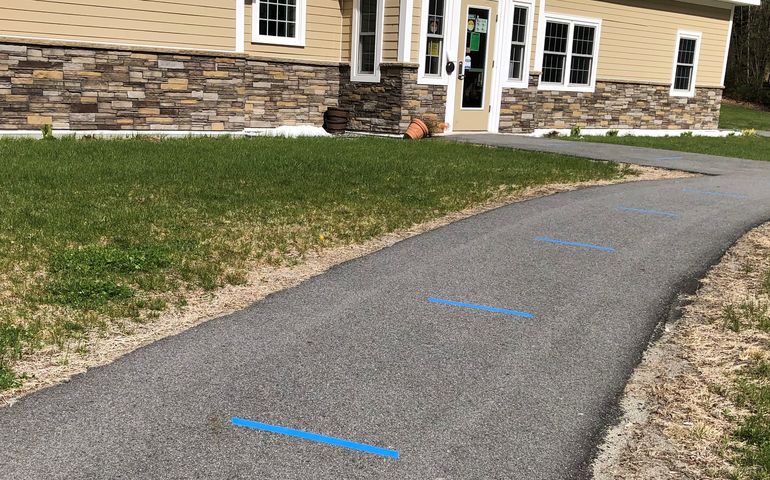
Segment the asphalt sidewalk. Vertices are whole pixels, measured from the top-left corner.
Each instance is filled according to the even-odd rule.
[[[616,417],[617,402],[627,380],[660,322],[668,318],[680,292],[692,289],[709,266],[748,229],[770,219],[770,163],[634,148],[504,136],[454,136],[454,140],[554,152],[707,173],[693,178],[588,188],[502,207],[404,241],[382,251],[339,266],[292,289],[279,292],[238,313],[212,321],[129,354],[114,363],[28,397],[0,412],[0,476],[10,479],[86,478],[467,479],[548,479],[587,478],[591,459],[605,429]],[[330,445],[328,438],[297,438],[264,430],[274,425],[352,441],[359,450]],[[233,416],[261,423],[256,429],[232,424]]]

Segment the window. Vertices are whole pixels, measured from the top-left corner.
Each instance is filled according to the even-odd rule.
[[[541,86],[546,89],[551,89],[585,91],[592,91],[595,83],[596,59],[597,46],[600,29],[600,21],[578,20],[573,20],[569,18],[553,18],[546,21],[542,44]]]
[[[353,39],[351,78],[355,81],[379,81],[379,69],[381,37],[381,0],[356,0],[354,8],[354,19]]]
[[[428,0],[427,35],[425,53],[425,62],[424,73],[428,76],[441,76],[441,72],[444,41],[444,0]]]
[[[690,96],[694,95],[695,76],[696,72],[699,52],[700,34],[692,33],[679,32],[677,39],[677,47],[675,59],[672,85],[671,94],[677,96]]]
[[[304,14],[305,0],[256,0],[254,4],[254,41],[260,43],[269,43],[302,46],[304,42],[304,29],[305,23]]]
[[[563,83],[565,66],[567,57],[567,49],[569,28],[569,24],[550,22],[546,23],[546,31],[543,60],[542,81],[548,83]]]
[[[527,23],[528,25],[529,8],[522,6],[514,6],[509,70],[509,79],[521,81],[524,80],[526,60],[526,50],[528,35],[529,37]]]

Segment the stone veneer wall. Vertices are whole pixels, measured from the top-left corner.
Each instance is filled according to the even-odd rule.
[[[379,83],[350,81],[350,66],[341,66],[340,107],[350,110],[350,130],[396,134],[404,132],[413,117],[426,114],[434,114],[439,122],[443,122],[446,100],[446,86],[421,85],[417,83],[418,64],[391,64],[385,63],[380,66],[381,78]]]
[[[185,55],[170,53],[138,53],[129,50],[17,44],[0,44],[0,129],[35,129],[50,123],[55,129],[88,130],[215,130],[239,131],[244,128],[306,123],[321,125],[325,108],[337,105],[339,96],[339,65],[308,65],[276,61],[267,62],[240,56]]]
[[[595,93],[537,91],[538,75],[532,75],[528,89],[503,89],[500,123],[500,133],[528,133],[538,129],[563,129],[578,126],[582,128],[647,129],[718,129],[722,88],[697,88],[694,98],[669,96],[670,86],[597,81]]]

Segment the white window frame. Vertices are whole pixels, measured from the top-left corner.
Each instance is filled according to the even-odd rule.
[[[670,95],[676,97],[687,97],[691,98],[695,96],[698,67],[702,40],[702,33],[698,32],[683,30],[678,30],[675,44],[672,71]],[[679,90],[675,89],[676,72],[678,64],[678,60],[680,44],[682,39],[690,39],[696,41],[693,70],[689,90]]]
[[[289,46],[304,47],[305,43],[307,0],[296,0],[296,24],[295,37],[281,37],[259,34],[260,8],[260,0],[254,0],[251,5],[252,9],[252,43],[271,44]]]
[[[350,75],[351,81],[376,83],[380,82],[380,65],[382,57],[382,43],[384,23],[384,0],[377,0],[377,21],[375,39],[375,60],[374,73],[358,73],[359,67],[359,48],[360,26],[360,0],[354,0],[351,36],[351,46]]]
[[[602,24],[602,19],[590,18],[559,14],[546,13],[540,18],[541,26],[538,30],[537,63],[542,79],[542,62],[544,50],[546,26],[547,22],[552,22],[569,24],[567,48],[563,83],[546,83],[541,80],[538,85],[538,90],[545,91],[560,91],[583,92],[591,93],[595,92],[599,59]],[[572,50],[575,24],[595,28],[594,48],[592,65],[590,75],[590,83],[586,85],[574,85],[568,83],[571,69],[573,55]]]
[[[448,85],[451,75],[447,74],[445,67],[446,62],[450,57],[449,50],[450,40],[449,35],[454,33],[453,25],[457,21],[449,16],[454,13],[454,0],[444,0],[443,51],[440,53],[443,60],[440,65],[439,75],[427,75],[425,72],[425,58],[427,51],[428,17],[429,0],[422,0],[419,44],[418,53],[419,57],[418,84],[433,85]]]
[[[501,58],[501,65],[505,65],[506,68],[501,68],[501,84],[503,88],[527,88],[529,85],[529,80],[532,70],[532,41],[534,30],[534,26],[535,6],[533,0],[515,0],[508,3],[509,7],[505,13],[503,27],[501,31],[504,40],[503,49],[505,56]],[[524,57],[524,64],[522,70],[522,79],[518,80],[509,78],[509,64],[512,47],[511,36],[512,38],[514,12],[516,7],[523,7],[528,9],[527,18],[527,30],[525,38]]]

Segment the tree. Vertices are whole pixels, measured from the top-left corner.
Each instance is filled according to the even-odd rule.
[[[770,74],[770,1],[766,0],[761,6],[747,7],[736,7],[734,21],[728,65],[726,84],[729,91],[737,93],[741,96],[751,96],[753,92],[760,96],[756,99],[744,98],[753,101],[770,100],[770,94],[762,92]]]

